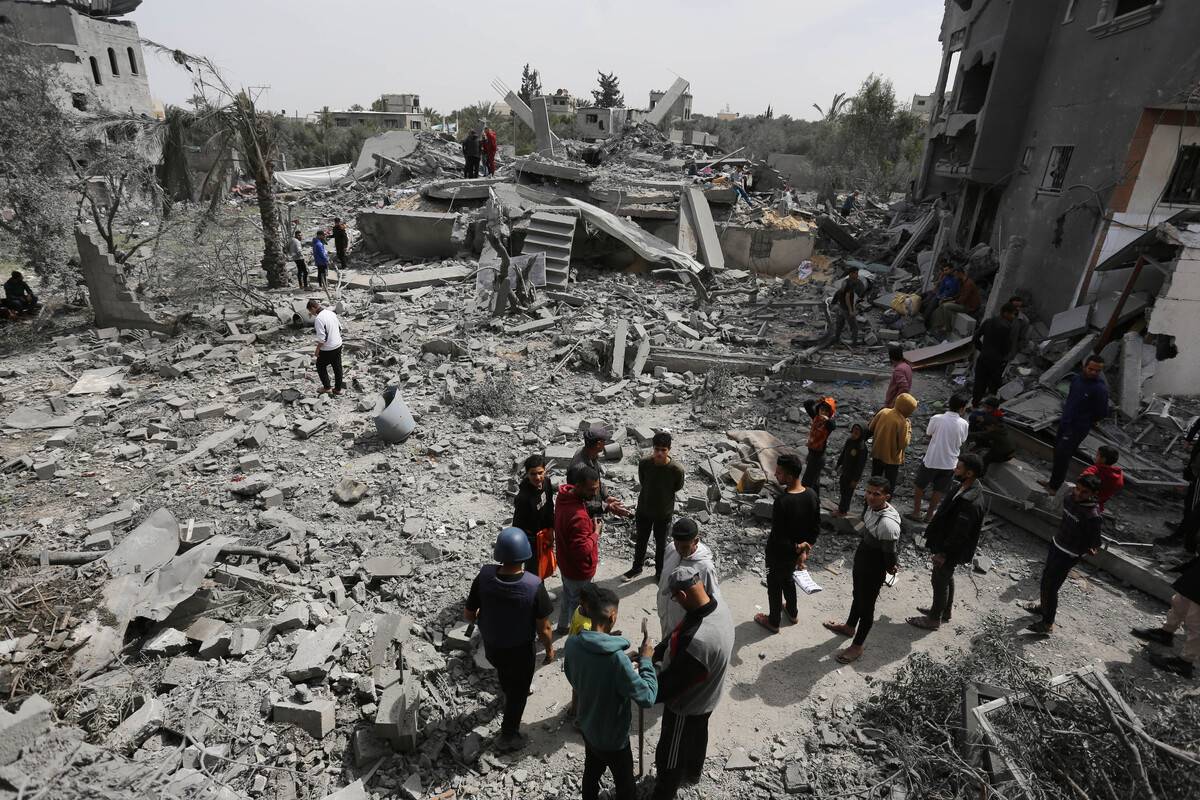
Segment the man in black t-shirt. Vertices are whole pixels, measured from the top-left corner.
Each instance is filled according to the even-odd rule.
[[[555,657],[550,620],[552,605],[541,579],[525,571],[524,562],[532,556],[528,540],[522,528],[510,527],[500,531],[494,550],[495,564],[484,566],[473,582],[466,603],[464,619],[479,625],[486,657],[495,669],[505,700],[503,720],[498,745],[501,750],[515,750],[525,746],[528,740],[518,732],[535,670],[534,636],[541,640],[548,664]]]
[[[798,621],[797,593],[793,575],[794,570],[804,568],[812,547],[820,534],[820,511],[816,492],[807,489],[801,482],[803,467],[799,456],[793,453],[779,455],[774,477],[785,489],[774,502],[772,524],[766,545],[767,588],[769,614],[755,614],[754,621],[773,633],[778,633],[785,604],[789,620],[794,624]]]
[[[531,550],[531,557],[525,564],[526,571],[538,575],[536,540],[540,531],[554,528],[554,499],[556,487],[547,475],[545,457],[537,453],[528,457],[524,462],[525,473],[520,483],[514,503],[513,526],[522,529],[530,542]]]

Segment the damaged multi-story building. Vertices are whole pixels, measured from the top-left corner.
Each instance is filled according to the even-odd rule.
[[[1200,333],[1200,272],[1187,247],[1186,219],[1190,211],[1200,211],[1200,98],[1196,35],[1200,28],[1200,3],[1168,0],[947,0],[940,38],[944,48],[916,193],[928,197],[946,193],[953,211],[950,242],[964,249],[985,243],[1000,254],[1000,267],[989,300],[989,311],[1017,290],[1025,291],[1043,318],[1087,304],[1121,303],[1127,312],[1143,297],[1149,339],[1164,355],[1177,346],[1181,352],[1169,370],[1158,369],[1153,390],[1159,393],[1195,393],[1200,385],[1200,354],[1185,349]]]
[[[131,21],[118,18],[138,8],[142,0],[60,0],[53,2],[38,0],[0,0],[0,27],[9,35],[34,45],[47,61],[56,65],[63,80],[62,106],[77,112],[152,115],[154,111],[138,29]]]

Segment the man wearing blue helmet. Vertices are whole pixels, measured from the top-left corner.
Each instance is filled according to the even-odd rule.
[[[532,555],[529,540],[522,529],[508,526],[499,533],[494,549],[494,558],[499,563],[483,566],[471,585],[464,614],[466,621],[478,624],[483,641],[485,656],[495,668],[504,698],[504,710],[498,746],[502,751],[523,748],[528,740],[518,731],[535,670],[534,637],[541,639],[548,663],[555,658],[550,619],[552,604],[540,577],[525,571],[524,564]]]

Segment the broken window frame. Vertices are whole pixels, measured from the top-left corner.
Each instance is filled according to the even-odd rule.
[[[1172,170],[1163,190],[1162,201],[1163,205],[1200,205],[1200,144],[1180,145]],[[1186,186],[1179,185],[1184,183],[1184,171],[1188,171]]]
[[[1075,146],[1071,145],[1055,145],[1050,148],[1044,173],[1038,189],[1038,193],[1053,194],[1061,194],[1066,183],[1067,170],[1069,169]],[[1065,153],[1065,161],[1063,157]]]
[[[1119,33],[1150,22],[1161,12],[1166,0],[1148,0],[1147,5],[1117,15],[1118,0],[1101,0],[1096,23],[1088,29],[1092,33],[1099,38]]]

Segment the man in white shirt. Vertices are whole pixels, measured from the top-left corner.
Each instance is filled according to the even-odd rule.
[[[932,486],[929,508],[924,518],[925,523],[930,521],[942,498],[952,483],[954,470],[959,458],[961,448],[968,436],[969,424],[962,416],[966,406],[966,397],[955,393],[948,401],[949,410],[930,419],[926,432],[930,439],[923,461],[917,472],[914,494],[914,511],[907,517],[917,522],[922,520],[921,510],[925,489]]]
[[[316,367],[323,387],[319,392],[340,395],[344,388],[341,354],[342,342],[339,320],[332,309],[324,308],[317,300],[309,300],[306,306],[307,311],[314,320],[314,330],[316,341]],[[334,376],[334,384],[331,390],[328,370],[331,365]]]

